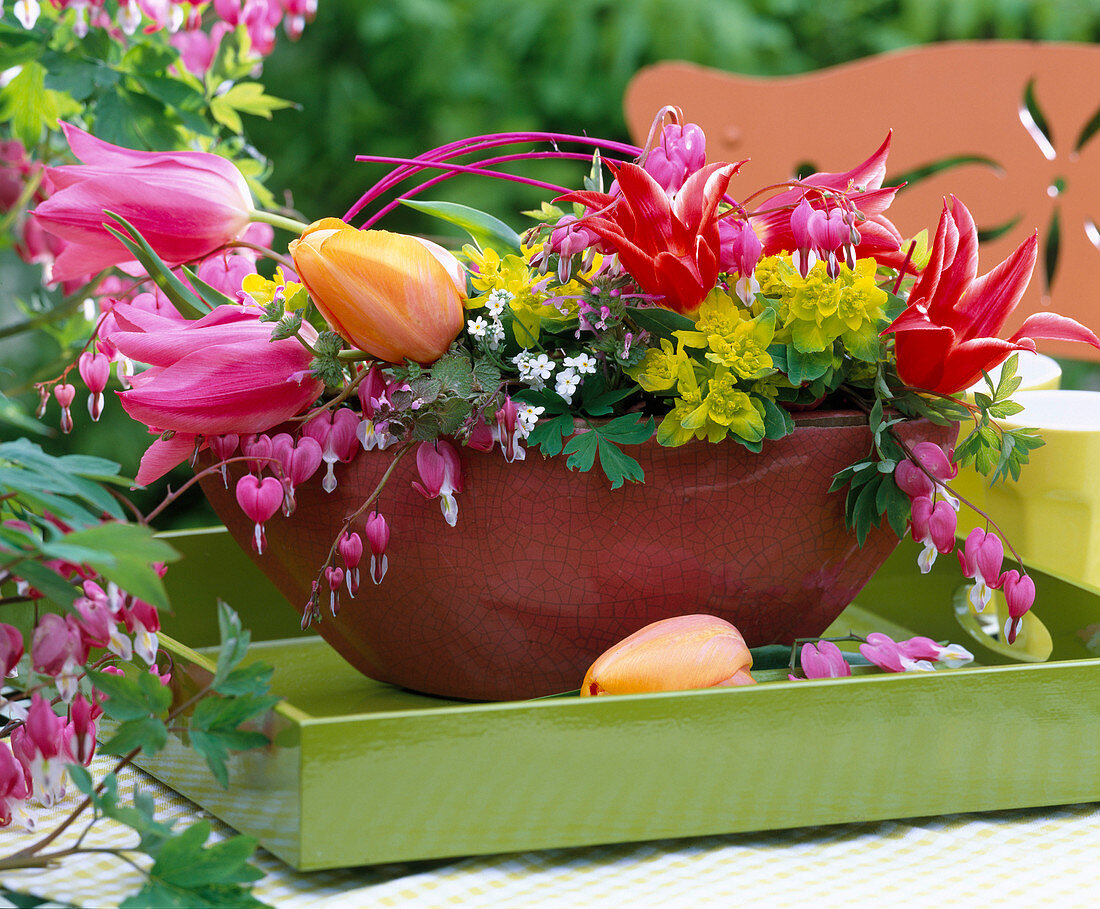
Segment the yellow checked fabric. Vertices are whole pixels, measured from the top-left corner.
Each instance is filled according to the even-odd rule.
[[[1100,849],[1100,805],[1094,804],[822,827],[526,853],[298,874],[264,851],[254,859],[266,875],[253,892],[271,906],[338,909],[386,907],[650,907],[762,905],[775,906],[891,905],[1036,906],[1082,907],[1095,905]],[[141,886],[141,875],[128,864],[108,856],[74,858],[51,870],[7,873],[0,881],[7,889],[79,906],[114,906]],[[129,771],[119,782],[125,798],[136,784],[155,795],[159,818],[186,825],[209,815],[140,771]],[[103,821],[87,838],[86,845],[123,847],[136,839],[126,827]],[[33,838],[10,828],[0,831],[0,854],[9,854]],[[63,807],[37,813],[43,830],[51,828],[77,800],[69,797]],[[233,831],[214,820],[216,836],[229,836]],[[93,771],[103,772],[109,765],[98,759]],[[72,843],[79,826],[60,843]]]

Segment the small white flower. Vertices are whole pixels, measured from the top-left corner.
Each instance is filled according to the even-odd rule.
[[[526,437],[533,429],[537,422],[540,415],[544,412],[545,407],[527,404],[518,410],[517,419],[518,423],[522,430],[523,437]]]
[[[559,373],[556,378],[556,392],[570,404],[572,401],[572,397],[579,387],[581,382],[580,376],[572,369],[566,369]]]
[[[481,339],[485,338],[490,328],[489,324],[483,317],[479,316],[477,318],[467,321],[467,329],[469,334],[476,339]]]
[[[532,376],[532,372],[531,363],[533,358],[528,351],[524,350],[512,358],[516,366],[519,379],[525,382],[529,380]]]
[[[563,361],[563,365],[568,368],[575,370],[577,374],[582,375],[592,374],[596,373],[598,361],[595,357],[585,352],[582,352],[573,357],[566,357]]]
[[[489,349],[496,350],[505,338],[505,331],[502,324],[499,320],[494,320],[491,327],[491,334],[489,340]]]
[[[496,289],[489,294],[486,303],[486,309],[492,317],[497,318],[501,315],[505,307],[514,299],[514,295],[508,291],[503,289]]]
[[[552,376],[555,366],[555,364],[546,353],[542,353],[530,361],[529,365],[532,375],[543,381],[547,380]]]

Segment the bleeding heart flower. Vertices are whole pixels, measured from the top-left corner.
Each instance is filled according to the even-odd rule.
[[[263,531],[263,524],[278,511],[283,502],[283,487],[279,480],[269,476],[261,479],[252,474],[246,474],[238,481],[235,491],[237,501],[247,517],[255,522],[253,549],[261,555],[266,546],[266,538]]]
[[[457,521],[458,507],[454,494],[462,491],[462,479],[461,464],[458,453],[452,444],[444,439],[439,439],[433,442],[422,442],[417,449],[417,467],[422,483],[414,481],[412,486],[428,499],[439,497],[441,501],[441,509],[447,523],[454,527]]]

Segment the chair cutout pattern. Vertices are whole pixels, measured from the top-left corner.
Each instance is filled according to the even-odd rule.
[[[905,237],[926,227],[933,235],[946,193],[955,193],[971,210],[982,236],[979,275],[991,270],[1036,229],[1039,233],[1039,259],[1028,292],[1005,328],[1005,337],[1031,313],[1049,309],[1071,317],[1100,332],[1100,45],[1011,42],[963,42],[924,46],[886,54],[803,75],[769,78],[738,75],[678,62],[660,63],[639,72],[628,87],[624,103],[628,126],[637,143],[644,143],[656,110],[671,103],[706,131],[708,161],[750,159],[730,188],[754,188],[815,171],[842,172],[866,158],[893,128],[887,185],[908,181],[887,214]],[[1100,359],[1100,353],[1085,345],[1040,341],[1042,351],[1057,356]]]

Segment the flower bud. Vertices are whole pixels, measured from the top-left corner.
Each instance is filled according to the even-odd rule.
[[[457,259],[437,244],[409,236],[378,230],[360,231],[337,219],[329,218],[313,223],[290,247],[296,270],[328,324],[343,337],[372,356],[397,364],[409,359],[425,365],[436,361],[447,349],[464,325],[465,273]]]
[[[751,684],[755,681],[749,673],[752,663],[751,654],[741,634],[733,625],[718,617],[707,615],[684,615],[652,623],[619,642],[600,656],[587,671],[580,692],[582,696],[670,691]]]

